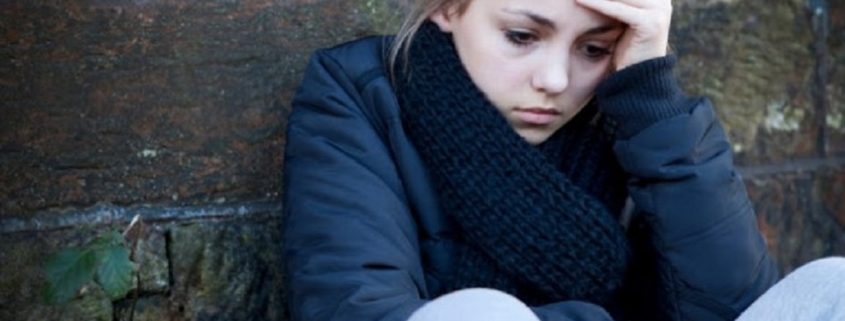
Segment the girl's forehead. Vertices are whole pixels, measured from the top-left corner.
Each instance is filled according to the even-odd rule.
[[[467,12],[476,11],[475,14],[484,14],[501,15],[528,20],[557,29],[590,29],[598,26],[620,24],[616,20],[584,7],[578,4],[573,0],[473,0],[467,8]]]

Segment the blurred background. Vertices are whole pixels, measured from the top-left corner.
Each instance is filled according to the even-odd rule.
[[[0,0],[0,320],[287,320],[280,257],[282,157],[289,104],[311,51],[367,35],[393,33],[401,20],[405,0],[90,0],[84,1]],[[732,139],[734,152],[771,250],[784,273],[812,259],[845,253],[845,0],[676,0],[671,43],[681,62],[677,71],[687,92],[712,98]],[[122,231],[137,214],[144,221],[133,235],[132,256],[138,267],[131,293],[120,299],[111,298],[97,286],[85,286],[71,302],[57,306],[44,303],[46,257],[61,249],[83,246],[109,229]]]

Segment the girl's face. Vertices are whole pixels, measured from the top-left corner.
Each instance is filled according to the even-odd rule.
[[[504,116],[518,134],[532,144],[540,144],[564,125],[589,102],[597,85],[611,70],[612,52],[617,41],[625,29],[623,24],[580,6],[573,0],[479,0],[471,2],[461,15],[453,8],[436,13],[430,18],[445,32],[451,32],[459,55],[472,80]]]

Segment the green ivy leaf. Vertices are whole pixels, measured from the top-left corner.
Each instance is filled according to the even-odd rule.
[[[59,252],[48,258],[45,269],[47,280],[46,301],[51,304],[62,304],[71,300],[82,286],[91,281],[96,270],[98,259],[96,253],[90,250],[68,249]]]
[[[96,281],[104,290],[112,301],[123,297],[132,289],[132,278],[135,267],[129,258],[129,250],[125,247],[121,245],[113,245],[101,249],[100,255],[101,259],[100,265],[96,272]]]

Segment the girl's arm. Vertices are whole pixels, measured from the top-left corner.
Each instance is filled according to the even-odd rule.
[[[734,168],[730,145],[710,103],[704,99],[691,98],[684,95],[672,76],[673,56],[648,60],[628,67],[610,76],[597,90],[597,98],[601,111],[619,123],[619,134],[614,150],[623,168],[632,175],[629,186],[630,195],[652,232],[652,242],[657,254],[659,279],[667,314],[674,320],[732,320],[777,280],[777,272],[757,225],[754,213],[741,178]]]
[[[673,57],[666,57],[672,10],[671,0],[577,0],[581,4],[628,24],[628,29],[618,42],[614,52],[615,73],[596,90],[601,111],[620,123],[620,136],[614,148],[621,165],[633,176],[628,187],[631,196],[652,232],[652,242],[656,251],[660,278],[660,293],[665,293],[665,312],[674,320],[732,320],[777,280],[777,273],[757,226],[755,216],[742,181],[733,166],[730,144],[708,101],[686,97],[672,78]]]
[[[417,228],[412,218],[394,165],[387,148],[359,107],[361,100],[352,81],[334,60],[324,53],[317,53],[309,64],[304,81],[293,102],[293,109],[288,126],[284,168],[284,255],[286,262],[288,299],[292,320],[313,321],[344,320],[369,320],[403,321],[424,303],[425,285],[419,254]]]

